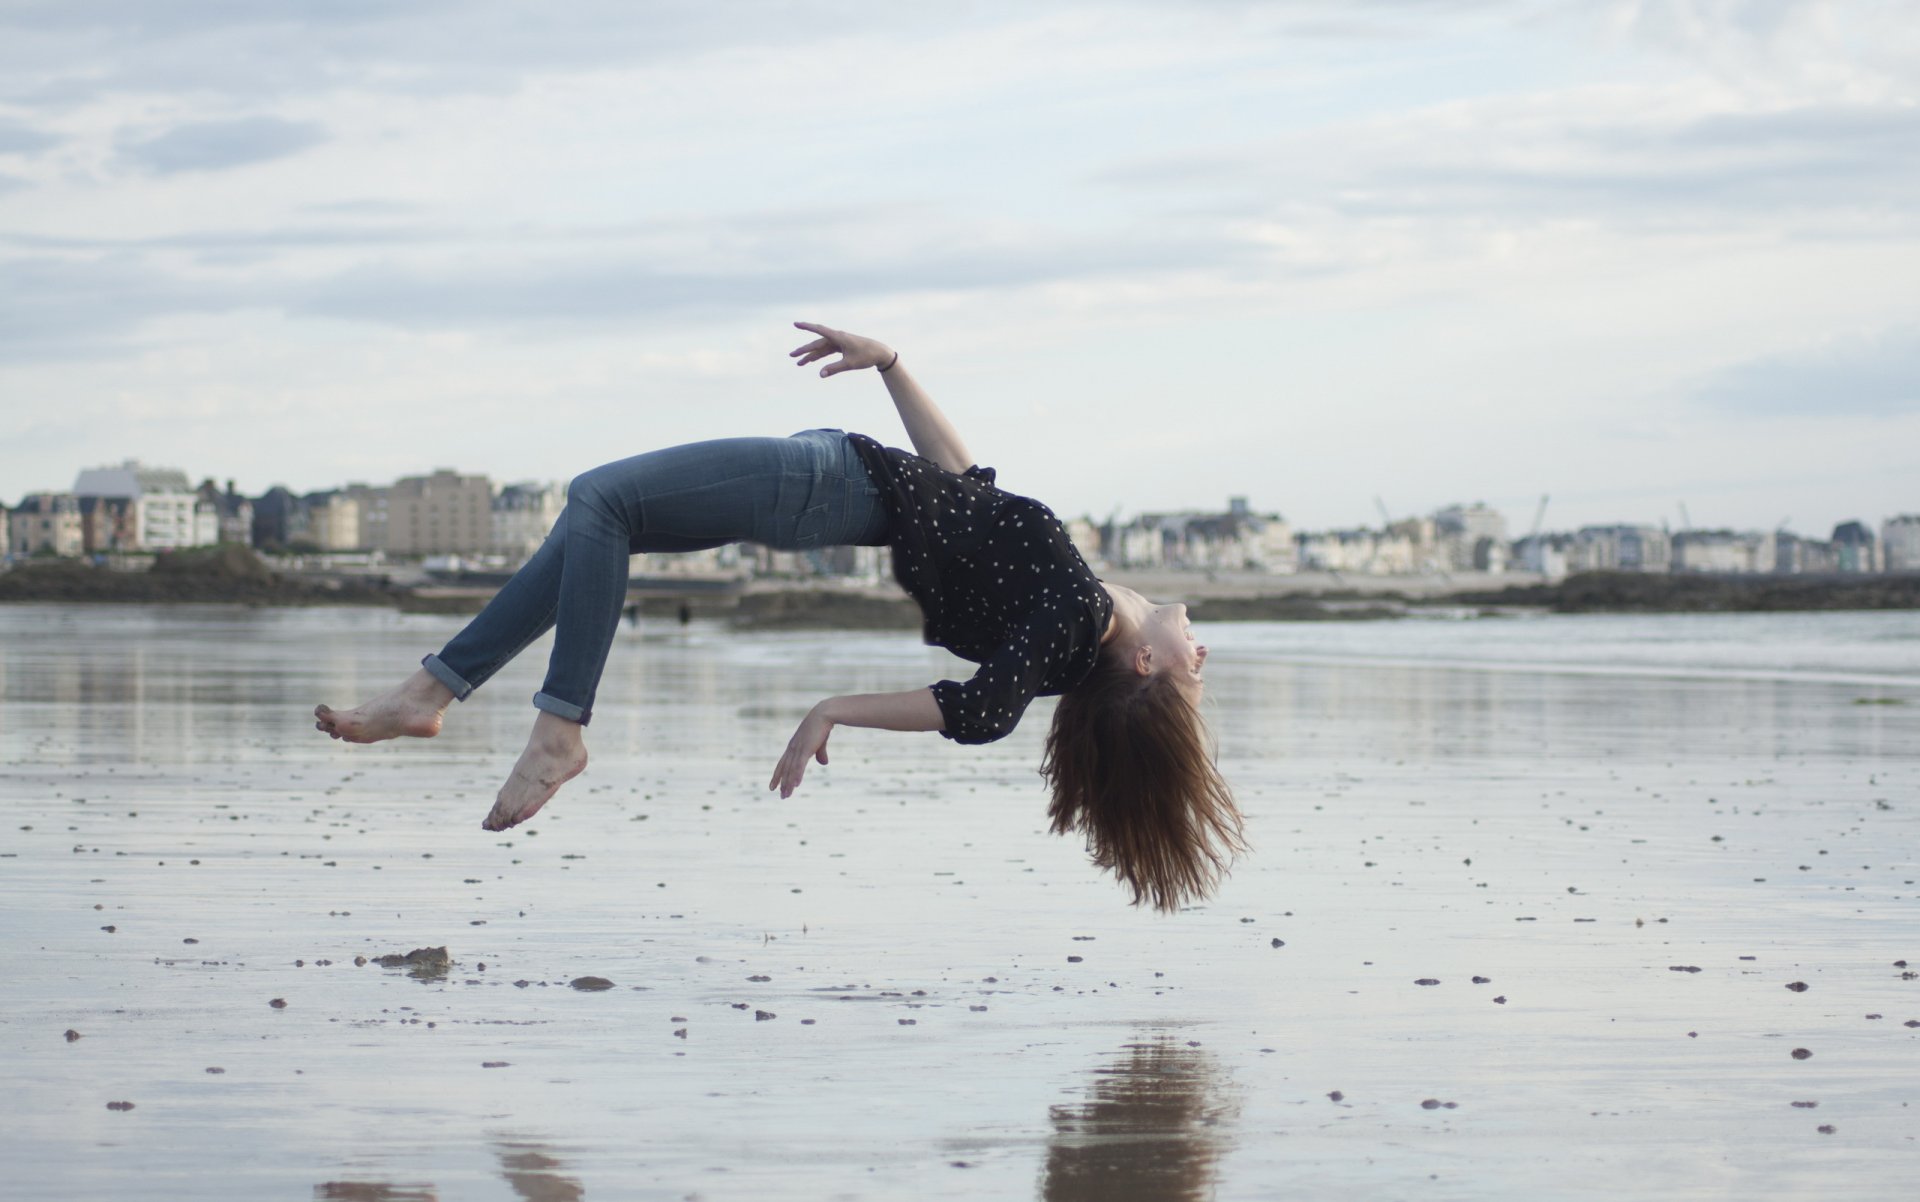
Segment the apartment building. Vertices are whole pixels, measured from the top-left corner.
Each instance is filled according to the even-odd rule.
[[[159,551],[215,544],[219,539],[219,517],[213,506],[204,503],[183,472],[176,469],[148,467],[133,459],[119,466],[81,470],[71,491],[80,502],[88,551]]]
[[[1884,570],[1891,572],[1920,572],[1920,514],[1905,514],[1886,519],[1881,526],[1881,545]]]

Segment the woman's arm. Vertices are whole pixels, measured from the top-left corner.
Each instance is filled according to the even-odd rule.
[[[835,353],[841,355],[840,361],[821,367],[822,378],[870,366],[879,369],[915,451],[948,471],[961,474],[976,463],[956,429],[930,397],[911,376],[895,352],[881,342],[813,323],[795,322],[796,327],[818,335],[816,340],[790,353],[803,366]]]
[[[783,798],[789,797],[802,781],[809,758],[827,764],[826,744],[834,726],[843,725],[905,731],[936,731],[943,728],[943,716],[929,688],[896,693],[852,695],[829,698],[815,705],[791,738],[770,780],[769,789],[778,789]]]

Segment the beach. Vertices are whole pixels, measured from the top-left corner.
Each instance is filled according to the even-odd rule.
[[[821,695],[907,688],[971,669],[903,632],[760,631],[647,619],[621,630],[588,734],[591,766],[526,827],[492,835],[478,826],[526,734],[547,648],[540,642],[452,714],[440,738],[354,748],[312,730],[314,703],[352,704],[388,686],[458,629],[460,618],[374,609],[0,606],[0,960],[10,967],[1,1010],[0,1197],[43,1199],[1509,1199],[1906,1198],[1920,1152],[1920,613],[1593,615],[1209,625],[1209,710],[1253,849],[1209,903],[1168,917],[1131,908],[1074,843],[1047,835],[1038,765],[1048,702],[1003,742],[972,749],[929,736],[843,729],[791,800],[764,789],[791,729]],[[384,967],[376,959],[444,946],[447,963]]]

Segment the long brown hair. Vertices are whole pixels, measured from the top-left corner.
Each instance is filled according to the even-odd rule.
[[[1197,710],[1168,672],[1138,676],[1120,653],[1107,650],[1086,681],[1060,698],[1049,730],[1041,771],[1052,787],[1049,811],[1053,833],[1083,832],[1093,861],[1131,890],[1133,905],[1149,900],[1156,909],[1169,912],[1209,894],[1244,847],[1240,817],[1231,790],[1214,763],[1212,740]]]

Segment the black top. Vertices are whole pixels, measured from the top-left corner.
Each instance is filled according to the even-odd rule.
[[[998,490],[993,469],[974,466],[958,476],[911,452],[885,447],[865,435],[848,435],[886,503],[895,578],[923,610],[926,640],[982,666],[968,682],[939,681],[931,687],[944,719],[943,735],[961,743],[987,743],[1009,734],[1034,696],[1062,694],[1084,680],[1098,659],[1099,644],[1111,616],[1113,603],[1050,509],[1037,501]]]

